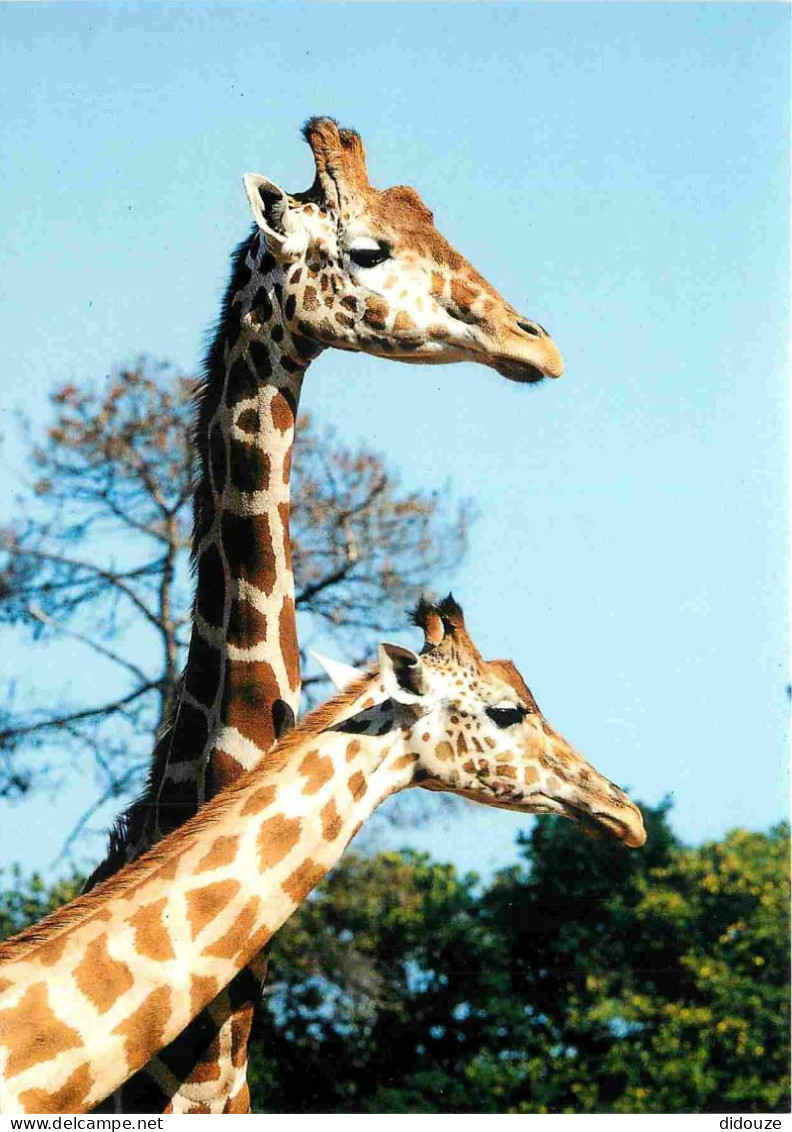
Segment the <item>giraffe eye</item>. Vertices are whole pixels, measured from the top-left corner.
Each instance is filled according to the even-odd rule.
[[[528,711],[521,705],[510,704],[493,707],[489,707],[485,709],[487,715],[498,727],[503,729],[508,728],[522,722]]]
[[[353,263],[362,268],[372,268],[384,262],[390,258],[391,253],[388,246],[368,240],[365,244],[350,249],[349,254]]]

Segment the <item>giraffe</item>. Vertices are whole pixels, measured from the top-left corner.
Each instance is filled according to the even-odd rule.
[[[308,120],[303,132],[313,154],[316,178],[308,192],[288,194],[264,176],[249,173],[243,180],[255,223],[251,234],[237,248],[217,330],[208,354],[196,425],[199,466],[194,502],[194,559],[196,583],[191,643],[170,719],[156,746],[147,788],[115,826],[107,857],[88,881],[89,888],[141,854],[262,757],[295,722],[300,680],[289,534],[289,480],[294,431],[302,384],[309,364],[327,348],[363,352],[402,362],[434,364],[468,360],[483,363],[512,381],[530,383],[562,374],[560,351],[544,329],[512,308],[436,230],[432,214],[413,189],[399,185],[379,192],[369,182],[362,139],[327,117]],[[263,958],[217,999],[178,1046],[129,1083],[114,1107],[123,1111],[190,1112],[192,1083],[217,1082],[212,1111],[246,1111],[246,1059],[231,1053],[246,1045],[265,965]]]
[[[0,1089],[3,1112],[83,1112],[97,1103],[177,1035],[249,962],[333,866],[359,828],[386,797],[411,787],[448,791],[485,804],[530,813],[556,813],[636,848],[646,840],[641,812],[622,791],[586,762],[546,720],[512,661],[485,661],[468,633],[462,611],[451,595],[436,606],[421,602],[414,617],[425,633],[422,653],[389,643],[380,645],[378,666],[310,715],[263,760],[149,852],[93,890],[0,947]]]

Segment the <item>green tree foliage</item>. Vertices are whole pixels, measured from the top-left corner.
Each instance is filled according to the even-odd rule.
[[[18,865],[10,869],[0,869],[0,940],[15,935],[26,927],[37,922],[49,913],[80,894],[83,879],[76,874],[48,886],[39,874],[24,876]]]
[[[605,842],[590,842],[563,820],[541,819],[521,842],[521,862],[482,886],[475,877],[415,853],[383,853],[369,859],[351,851],[317,892],[284,927],[275,940],[252,1068],[254,1104],[257,1111],[356,1112],[779,1112],[788,1110],[789,829],[784,824],[764,834],[735,830],[721,840],[690,849],[679,844],[667,823],[667,806],[644,807],[650,839],[644,849],[631,853]],[[16,930],[70,891],[47,892],[38,881],[22,893],[0,897],[0,930]]]

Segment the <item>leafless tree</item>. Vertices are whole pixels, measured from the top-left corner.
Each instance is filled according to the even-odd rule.
[[[22,486],[13,519],[0,529],[0,622],[9,641],[27,660],[0,701],[0,797],[10,801],[36,789],[56,788],[66,775],[92,775],[96,800],[75,825],[74,836],[86,826],[95,810],[112,797],[125,798],[138,789],[185,654],[189,634],[192,587],[189,559],[194,452],[191,436],[196,379],[146,360],[108,376],[102,388],[67,385],[51,394],[52,423],[41,442],[29,441],[31,480]],[[300,421],[292,479],[292,537],[302,648],[316,636],[331,636],[341,655],[356,664],[366,657],[380,634],[404,626],[404,611],[432,578],[445,581],[465,550],[470,507],[452,502],[447,487],[431,494],[405,491],[381,458],[364,448],[352,452],[304,415]],[[322,677],[304,664],[306,696],[316,698]]]

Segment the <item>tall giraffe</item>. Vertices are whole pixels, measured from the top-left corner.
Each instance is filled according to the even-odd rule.
[[[335,863],[362,823],[386,797],[414,785],[454,793],[490,805],[531,813],[558,813],[593,831],[603,830],[631,848],[645,843],[642,814],[626,795],[587,763],[544,718],[523,679],[510,661],[484,661],[466,630],[461,609],[450,596],[437,606],[420,605],[415,618],[426,634],[422,655],[389,643],[380,647],[378,668],[312,714],[261,762],[134,864],[0,948],[0,1093],[4,1112],[75,1112],[95,1105],[176,1036],[248,963]],[[195,1083],[196,1111],[210,1110]],[[211,1082],[204,1084],[205,1097],[212,1098]]]
[[[289,535],[289,478],[296,414],[303,380],[309,364],[328,346],[412,363],[483,362],[514,382],[533,382],[562,373],[560,352],[545,330],[513,309],[435,229],[432,214],[412,189],[401,185],[380,192],[370,185],[360,136],[326,118],[315,118],[303,128],[317,167],[314,183],[307,192],[288,195],[260,174],[244,177],[256,228],[237,250],[217,332],[209,352],[196,432],[199,461],[193,554],[197,577],[192,638],[171,721],[156,747],[147,791],[129,810],[112,835],[109,856],[89,880],[89,888],[150,847],[261,758],[296,719],[300,681]],[[217,1086],[212,1111],[247,1111],[246,1048],[264,960],[239,978],[183,1038],[129,1085],[115,1104],[124,1111],[190,1111],[195,1083],[204,1097],[209,1079]]]

